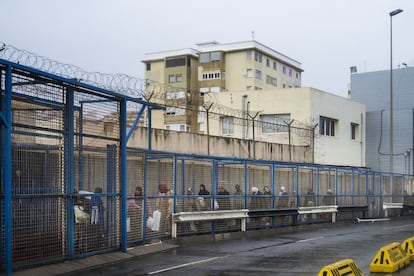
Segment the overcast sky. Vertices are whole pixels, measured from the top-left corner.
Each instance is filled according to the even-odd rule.
[[[223,43],[227,43],[251,40],[254,31],[254,39],[302,63],[303,73],[302,86],[315,88],[342,96],[347,96],[347,86],[350,80],[349,67],[355,65],[359,72],[386,70],[390,68],[390,12],[396,9],[404,9],[403,13],[393,17],[393,58],[395,67],[404,63],[414,67],[414,0],[258,0],[254,1],[240,0],[211,0],[207,1],[189,0],[38,0],[0,0],[0,41],[64,63],[74,64],[88,71],[96,71],[106,73],[122,73],[142,78],[144,74],[144,67],[141,61],[146,53],[185,48],[196,48],[195,43],[214,40]]]

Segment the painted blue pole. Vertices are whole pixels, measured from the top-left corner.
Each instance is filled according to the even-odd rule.
[[[132,135],[135,129],[138,124],[139,121],[142,116],[143,113],[145,109],[145,105],[144,104],[141,108],[141,109],[137,115],[127,135],[126,136],[126,141],[128,141]]]
[[[275,175],[275,167],[273,163],[270,167],[271,173],[270,171],[271,190],[271,194],[273,195],[271,199],[271,208],[274,208],[275,206]]]
[[[121,103],[120,110],[120,152],[120,174],[121,188],[121,202],[122,206],[121,211],[121,243],[122,251],[125,252],[127,251],[127,136],[126,132],[127,108],[126,101],[124,98]]]
[[[247,201],[248,203],[248,195],[249,191],[248,186],[248,169],[247,162],[246,160],[242,163],[244,163],[244,195],[244,208],[248,208]]]
[[[66,194],[72,194],[74,191],[74,170],[73,166],[74,162],[74,92],[72,88],[67,88],[65,94],[66,101],[65,114],[65,130],[64,134],[65,144],[64,153],[65,157],[66,177],[65,182],[66,190]],[[73,259],[74,255],[74,251],[75,229],[74,225],[75,221],[74,216],[74,206],[72,197],[68,197],[67,204],[68,244],[68,256]]]
[[[5,88],[4,104],[3,105],[5,114],[4,118],[6,123],[3,128],[2,139],[2,157],[3,175],[3,181],[5,197],[4,201],[5,237],[5,264],[6,268],[5,272],[7,276],[12,274],[12,186],[11,174],[12,154],[11,144],[12,124],[12,116],[11,112],[12,108],[12,68],[9,64],[6,69]]]
[[[147,181],[148,171],[147,173],[148,167],[147,160],[147,156],[148,155],[144,154],[143,159],[144,164],[143,165],[144,172],[143,179],[143,214],[144,222],[141,224],[142,226],[143,240],[147,239],[146,238],[147,226],[146,228],[147,212],[148,212],[147,207],[147,199],[148,201],[147,194]]]
[[[79,112],[80,112],[79,117],[79,163],[79,190],[84,190],[84,171],[83,152],[83,104],[81,101],[81,106]]]
[[[177,155],[174,155],[173,158],[173,197],[173,210],[174,214],[176,212],[177,200],[176,196],[177,194]],[[184,177],[184,175],[181,176]]]

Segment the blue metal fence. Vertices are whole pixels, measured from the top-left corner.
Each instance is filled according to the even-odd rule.
[[[359,168],[287,163],[271,161],[215,157],[152,151],[149,143],[148,149],[127,148],[127,143],[133,131],[141,131],[136,125],[148,104],[144,101],[43,72],[0,59],[0,132],[1,136],[0,253],[1,272],[8,274],[14,269],[86,256],[110,250],[127,250],[128,246],[171,236],[171,215],[175,212],[204,210],[284,208],[326,204],[330,202],[342,206],[367,205],[371,217],[382,217],[382,202],[405,202],[414,190],[413,176],[391,175]],[[256,218],[249,220],[248,229],[330,221],[325,216],[304,216],[299,218],[285,217]],[[236,231],[240,228],[237,221],[230,221],[179,224],[178,235],[227,231]],[[126,118],[128,104],[137,105],[136,118],[129,129]],[[346,213],[338,215],[338,219],[350,219],[361,214]],[[157,215],[158,209],[160,217],[160,225],[151,224],[149,218]]]

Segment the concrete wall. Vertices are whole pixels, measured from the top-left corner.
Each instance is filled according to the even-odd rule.
[[[254,142],[250,140],[246,140],[214,136],[210,136],[210,138],[206,135],[194,134],[157,129],[152,129],[152,150],[167,151],[190,154],[210,155],[215,156],[242,158],[254,158],[264,160],[269,160],[306,163],[312,163],[312,151],[309,147],[297,146],[290,146],[286,145],[262,142]],[[128,142],[128,147],[148,148],[148,135],[147,128],[138,127]],[[208,149],[208,139],[210,144],[210,149]]]

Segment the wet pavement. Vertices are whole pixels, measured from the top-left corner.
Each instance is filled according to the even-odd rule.
[[[374,256],[380,248],[393,242],[402,242],[406,239],[414,236],[414,217],[405,217],[387,221],[371,223],[366,222],[357,224],[347,223],[312,225],[291,228],[285,228],[249,231],[245,233],[236,232],[223,234],[182,237],[176,240],[167,240],[162,242],[163,246],[156,250],[157,244],[152,252],[124,258],[112,262],[109,257],[107,263],[65,272],[61,271],[64,275],[153,275],[157,274],[168,275],[279,275],[316,275],[325,266],[346,259],[353,259],[360,269],[367,275],[396,275],[403,276],[414,275],[414,263],[400,271],[393,274],[374,274],[369,272],[369,266]]]

